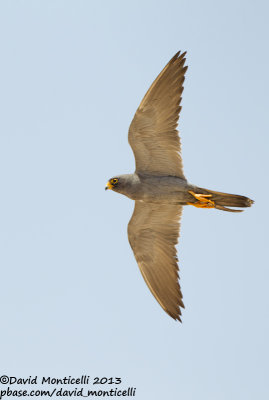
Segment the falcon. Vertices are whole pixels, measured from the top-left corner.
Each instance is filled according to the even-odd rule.
[[[128,239],[143,277],[153,295],[167,314],[176,320],[181,321],[181,310],[184,306],[182,293],[179,283],[179,273],[176,245],[178,241],[181,215],[183,206],[190,205],[198,208],[215,209],[231,212],[239,212],[244,210],[233,209],[229,207],[250,207],[254,201],[242,195],[229,194],[206,189],[188,183],[183,171],[180,140],[177,129],[184,81],[187,69],[185,53],[177,52],[164,68],[149,88],[137,110],[129,128],[128,138],[135,157],[136,169],[134,173],[114,176],[107,182],[106,189],[122,194],[135,201],[134,211],[128,225]]]

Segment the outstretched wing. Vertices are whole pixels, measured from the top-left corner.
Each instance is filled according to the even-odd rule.
[[[169,62],[155,80],[147,92],[136,112],[129,129],[128,139],[134,153],[136,164],[136,172],[157,175],[170,175],[179,177],[185,179],[182,164],[180,140],[178,135],[177,126],[179,115],[181,108],[180,103],[183,90],[184,75],[187,69],[184,65],[186,52],[181,54],[178,52]]]
[[[180,307],[184,307],[179,282],[176,246],[178,240],[180,223],[179,222],[182,211],[182,207],[177,205],[145,203],[146,202],[136,201],[133,214],[128,226],[128,238],[143,277],[149,288],[156,299],[165,311],[174,319],[181,321],[180,317],[181,313]]]

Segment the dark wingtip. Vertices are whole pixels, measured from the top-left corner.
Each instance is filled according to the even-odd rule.
[[[182,322],[181,317],[179,315],[177,319],[181,324]]]
[[[179,51],[171,58],[170,63],[172,63],[177,60],[180,54],[180,51]]]
[[[179,322],[182,323],[181,317],[179,315],[177,316],[171,316],[174,320]]]
[[[170,61],[172,63],[177,60],[183,60],[187,53],[187,51],[186,51],[182,53],[180,52],[182,51],[178,51],[172,58]]]
[[[180,306],[177,311],[173,312],[169,312],[168,310],[165,310],[168,315],[176,321],[180,321],[178,322],[182,323],[181,317],[182,313],[181,312],[181,308],[185,308],[185,307],[182,301],[181,302]]]

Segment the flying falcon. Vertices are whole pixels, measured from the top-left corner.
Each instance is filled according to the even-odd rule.
[[[184,306],[179,282],[176,245],[178,241],[181,214],[183,205],[190,205],[200,208],[209,208],[233,212],[239,212],[244,210],[231,209],[227,207],[250,207],[254,202],[247,197],[219,192],[198,187],[187,182],[183,172],[180,139],[178,135],[177,126],[179,117],[184,78],[187,68],[184,64],[186,52],[182,53],[178,52],[168,63],[149,88],[137,110],[129,128],[129,142],[134,153],[137,168],[133,174],[118,175],[110,179],[107,183],[106,188],[122,194],[135,201],[135,208],[128,226],[128,238],[143,277],[153,295],[162,307],[173,319],[181,321],[181,310]]]

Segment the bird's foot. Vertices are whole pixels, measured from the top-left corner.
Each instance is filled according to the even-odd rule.
[[[215,202],[208,198],[213,196],[210,194],[207,195],[203,194],[198,194],[192,191],[189,191],[189,192],[194,198],[198,200],[198,201],[194,203],[190,202],[187,202],[188,205],[191,205],[200,208],[215,208]]]

